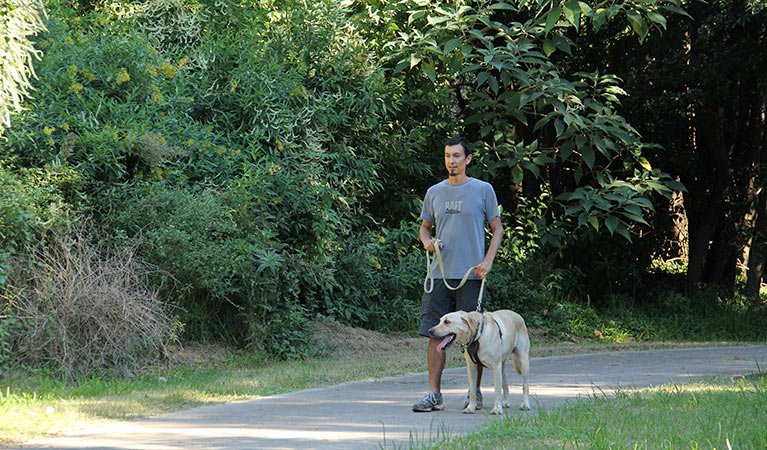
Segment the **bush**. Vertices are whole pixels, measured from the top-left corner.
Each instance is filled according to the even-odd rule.
[[[41,169],[24,170],[14,173],[0,165],[0,288],[4,285],[11,270],[9,259],[14,255],[25,250],[49,234],[54,234],[67,228],[76,215],[76,206],[80,203],[77,198],[76,187],[79,183],[78,175],[67,168],[47,166]]]
[[[322,313],[352,324],[387,329],[415,329],[420,295],[422,254],[412,252],[417,234],[412,226],[397,223],[417,207],[398,204],[399,198],[414,199],[411,179],[428,173],[418,152],[428,132],[411,133],[396,119],[396,101],[407,87],[388,80],[373,54],[375,45],[362,37],[360,24],[339,2],[285,2],[278,5],[205,0],[195,3],[173,0],[154,0],[141,6],[122,4],[101,5],[51,2],[49,31],[37,36],[44,58],[36,64],[35,94],[0,144],[0,159],[14,168],[11,177],[49,167],[62,174],[50,190],[65,210],[93,212],[100,238],[113,252],[142,239],[137,255],[157,267],[150,280],[164,298],[171,299],[186,339],[219,339],[280,356],[293,357],[307,354],[309,340],[308,319]],[[44,197],[29,186],[7,195],[10,207],[2,210],[3,232],[11,230],[0,254],[0,260],[8,260],[20,246],[9,242],[33,242],[47,233],[40,211],[29,209]],[[10,330],[17,326],[9,321],[2,329]],[[384,180],[382,173],[400,178]]]
[[[202,27],[202,21],[199,14],[181,0],[153,0],[143,5],[139,13],[135,17],[135,21],[139,29],[152,38],[158,44],[158,48],[165,53],[170,53],[197,45],[201,41]]]
[[[348,240],[340,253],[333,284],[324,290],[325,303],[321,309],[322,313],[346,323],[384,331],[416,330],[418,323],[424,271],[422,254],[413,250],[418,240],[415,222],[403,222],[399,228],[390,230],[383,228],[376,232],[364,232]]]
[[[74,239],[55,239],[25,256],[12,259],[13,272],[0,298],[3,304],[0,330],[5,343],[0,352],[0,364],[4,356],[7,365],[10,353],[14,363],[34,367],[47,367],[69,379],[82,376],[109,375],[130,376],[132,372],[165,356],[166,344],[175,337],[175,328],[167,307],[150,287],[147,277],[153,268],[135,258],[135,249],[128,248],[117,254],[104,253],[86,243],[82,234]]]
[[[13,126],[6,131],[7,141],[2,145],[13,165],[24,167],[42,167],[47,164],[74,170],[81,179],[78,193],[92,195],[97,203],[117,188],[117,184],[137,178],[163,179],[179,168],[161,164],[188,155],[199,148],[212,153],[216,138],[203,126],[189,120],[188,114],[195,89],[186,73],[184,60],[176,62],[165,59],[151,45],[146,36],[96,11],[82,17],[71,17],[71,10],[52,9],[48,32],[40,34],[38,44],[45,56],[34,65],[38,78],[33,84],[36,93],[29,101],[27,110],[15,117]],[[155,159],[147,158],[147,141],[153,139],[162,145],[153,145]]]

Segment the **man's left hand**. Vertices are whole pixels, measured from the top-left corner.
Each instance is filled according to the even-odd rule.
[[[477,265],[475,269],[475,274],[481,278],[481,280],[485,278],[492,268],[492,262],[483,261]]]

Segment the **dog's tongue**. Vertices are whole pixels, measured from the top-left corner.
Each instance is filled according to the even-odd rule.
[[[437,352],[442,352],[445,348],[451,341],[453,337],[452,335],[448,335],[441,341],[437,348]]]

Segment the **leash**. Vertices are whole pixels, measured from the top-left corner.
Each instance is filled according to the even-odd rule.
[[[444,265],[439,244],[441,241],[437,238],[434,245],[435,249],[434,253],[441,273],[444,285],[450,290],[457,290],[463,287],[471,273],[478,265],[473,266],[467,270],[457,287],[450,286],[445,277]],[[427,273],[424,282],[424,292],[429,294],[433,291],[434,285],[434,277],[431,271],[432,260],[430,257],[428,249],[426,252],[426,269]],[[486,277],[481,279],[481,285],[478,298],[476,311],[481,313],[483,309],[483,296],[486,279]],[[427,285],[430,281],[430,285],[427,289]]]

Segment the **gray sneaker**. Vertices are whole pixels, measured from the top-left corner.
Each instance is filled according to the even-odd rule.
[[[418,403],[414,404],[412,408],[414,412],[427,412],[443,410],[444,408],[442,398],[442,394],[433,391],[429,391]]]
[[[482,395],[481,391],[477,390],[476,395],[477,409],[481,409],[483,408],[482,403]],[[471,393],[467,392],[465,402],[463,407],[464,409],[468,407],[470,399],[470,394]]]

